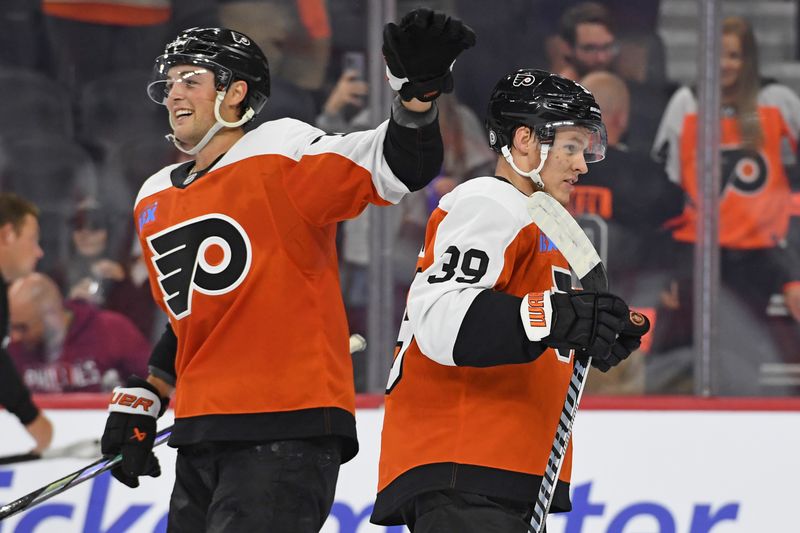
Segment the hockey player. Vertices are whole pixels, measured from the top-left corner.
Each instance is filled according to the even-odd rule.
[[[39,243],[38,209],[30,202],[12,193],[0,193],[0,388],[0,404],[19,419],[35,442],[33,452],[40,453],[50,446],[53,430],[51,422],[32,401],[29,390],[25,385],[6,350],[9,330],[8,284],[32,272],[43,253]]]
[[[246,134],[241,127],[265,106],[270,90],[267,58],[246,35],[223,28],[190,29],[182,32],[156,61],[156,78],[148,87],[149,96],[167,107],[175,145],[195,160],[164,168],[144,182],[136,201],[134,214],[154,296],[169,317],[169,326],[152,354],[148,379],[133,377],[117,391],[139,399],[111,405],[102,444],[104,454],[122,453],[123,461],[113,475],[131,487],[139,486],[138,476],[160,474],[152,449],[157,419],[164,411],[174,388],[176,423],[168,444],[178,448],[176,480],[170,504],[168,530],[172,532],[272,531],[302,533],[320,530],[330,510],[340,464],[350,460],[357,452],[352,364],[348,349],[348,332],[338,279],[335,237],[336,223],[359,214],[368,204],[388,205],[425,186],[438,173],[443,155],[434,99],[452,88],[451,66],[458,55],[476,41],[471,29],[446,14],[419,9],[385,28],[383,49],[391,85],[399,91],[388,120],[374,130],[334,136],[299,121],[286,119],[268,122]]]
[[[605,130],[593,95],[575,82],[540,70],[522,69],[501,78],[490,97],[487,124],[490,146],[500,154],[494,175],[467,181],[442,198],[428,223],[425,243],[419,258],[387,388],[377,499],[371,519],[375,524],[407,524],[412,532],[455,531],[461,533],[526,532],[562,408],[575,356],[593,355],[592,365],[606,372],[638,347],[641,339],[624,328],[630,316],[627,304],[615,295],[571,290],[569,264],[528,216],[526,197],[541,189],[566,206],[580,175],[588,172],[587,164],[603,160],[606,146]],[[552,510],[570,511],[569,488],[572,452],[569,448],[556,490]]]

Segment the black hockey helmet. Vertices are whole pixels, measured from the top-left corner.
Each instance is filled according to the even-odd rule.
[[[486,123],[490,146],[495,152],[502,153],[502,148],[511,145],[514,132],[519,126],[529,126],[542,143],[552,143],[557,127],[580,126],[590,131],[590,142],[584,153],[587,164],[604,159],[607,142],[606,131],[603,124],[600,110],[591,92],[575,82],[543,70],[526,68],[512,72],[499,81],[492,92],[489,102]]]
[[[247,83],[248,91],[243,109],[252,108],[255,114],[259,113],[266,103],[270,94],[270,81],[268,61],[263,52],[254,41],[242,33],[223,28],[191,28],[181,32],[176,39],[166,45],[164,53],[156,59],[153,80],[148,87],[148,93],[151,99],[158,103],[164,103],[166,98],[166,84],[162,83],[171,67],[184,64],[205,67],[214,73],[218,91],[226,91],[233,81],[242,80]]]

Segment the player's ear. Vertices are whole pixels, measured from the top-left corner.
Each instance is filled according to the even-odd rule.
[[[535,136],[531,128],[526,126],[519,126],[514,132],[512,142],[515,149],[524,155],[527,155],[530,150],[538,147],[538,142],[536,142]]]
[[[2,243],[7,245],[12,243],[16,235],[16,232],[12,223],[8,222],[0,227],[0,240]]]
[[[235,107],[243,102],[247,94],[247,83],[242,80],[236,80],[229,86],[226,96],[227,104]]]

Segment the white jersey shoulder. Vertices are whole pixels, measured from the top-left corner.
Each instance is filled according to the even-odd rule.
[[[516,231],[531,223],[530,218],[527,213],[526,196],[510,183],[506,181],[493,176],[486,176],[475,178],[463,183],[440,199],[439,207],[449,213],[454,210],[467,208],[473,210],[475,202],[485,204],[487,208],[479,210],[485,215],[490,216],[494,213],[497,219],[510,226],[509,230]]]
[[[286,118],[264,123],[241,138],[215,166],[217,169],[251,157],[266,155],[280,155],[299,162],[305,157],[326,154],[337,154],[348,159],[369,172],[376,189],[381,197],[392,203],[396,203],[411,191],[393,174],[383,156],[383,144],[388,126],[387,120],[374,129],[344,134],[329,134],[320,129],[298,120]]]
[[[422,353],[439,364],[454,365],[453,348],[462,321],[473,301],[481,291],[494,288],[505,266],[506,251],[525,227],[533,225],[526,208],[526,196],[509,183],[494,177],[483,177],[473,179],[460,185],[441,199],[439,207],[446,213],[437,227],[432,249],[433,263],[414,279],[408,297],[408,331],[412,332]]]
[[[287,118],[266,122],[240,138],[214,166],[209,173],[249,158],[267,155],[280,155],[299,162],[305,157],[326,154],[337,154],[348,159],[369,172],[376,189],[382,198],[392,203],[396,203],[411,191],[393,173],[383,157],[383,145],[388,126],[388,121],[383,122],[377,128],[343,135],[339,134],[327,134],[322,130],[298,120]],[[164,168],[146,181],[138,196],[136,203],[145,197],[171,186],[170,173],[178,164]]]
[[[287,118],[266,122],[245,134],[242,138],[238,140],[218,163],[215,168],[220,168],[247,158],[262,155],[282,155],[296,161],[301,158],[306,148],[316,139],[325,134],[323,131],[299,120]]]
[[[151,176],[144,182],[139,191],[136,199],[134,203],[134,210],[143,199],[159,192],[172,186],[171,177],[171,172],[182,163],[174,163],[163,168]]]
[[[778,108],[789,130],[793,141],[797,141],[800,131],[800,97],[792,90],[787,86],[777,83],[771,83],[764,86],[759,93],[758,98],[758,105],[773,106]]]

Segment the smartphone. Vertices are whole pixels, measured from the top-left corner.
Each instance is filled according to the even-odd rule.
[[[364,52],[352,51],[344,52],[342,63],[342,72],[349,70],[353,70],[357,72],[358,78],[365,79],[366,75],[366,60]]]

